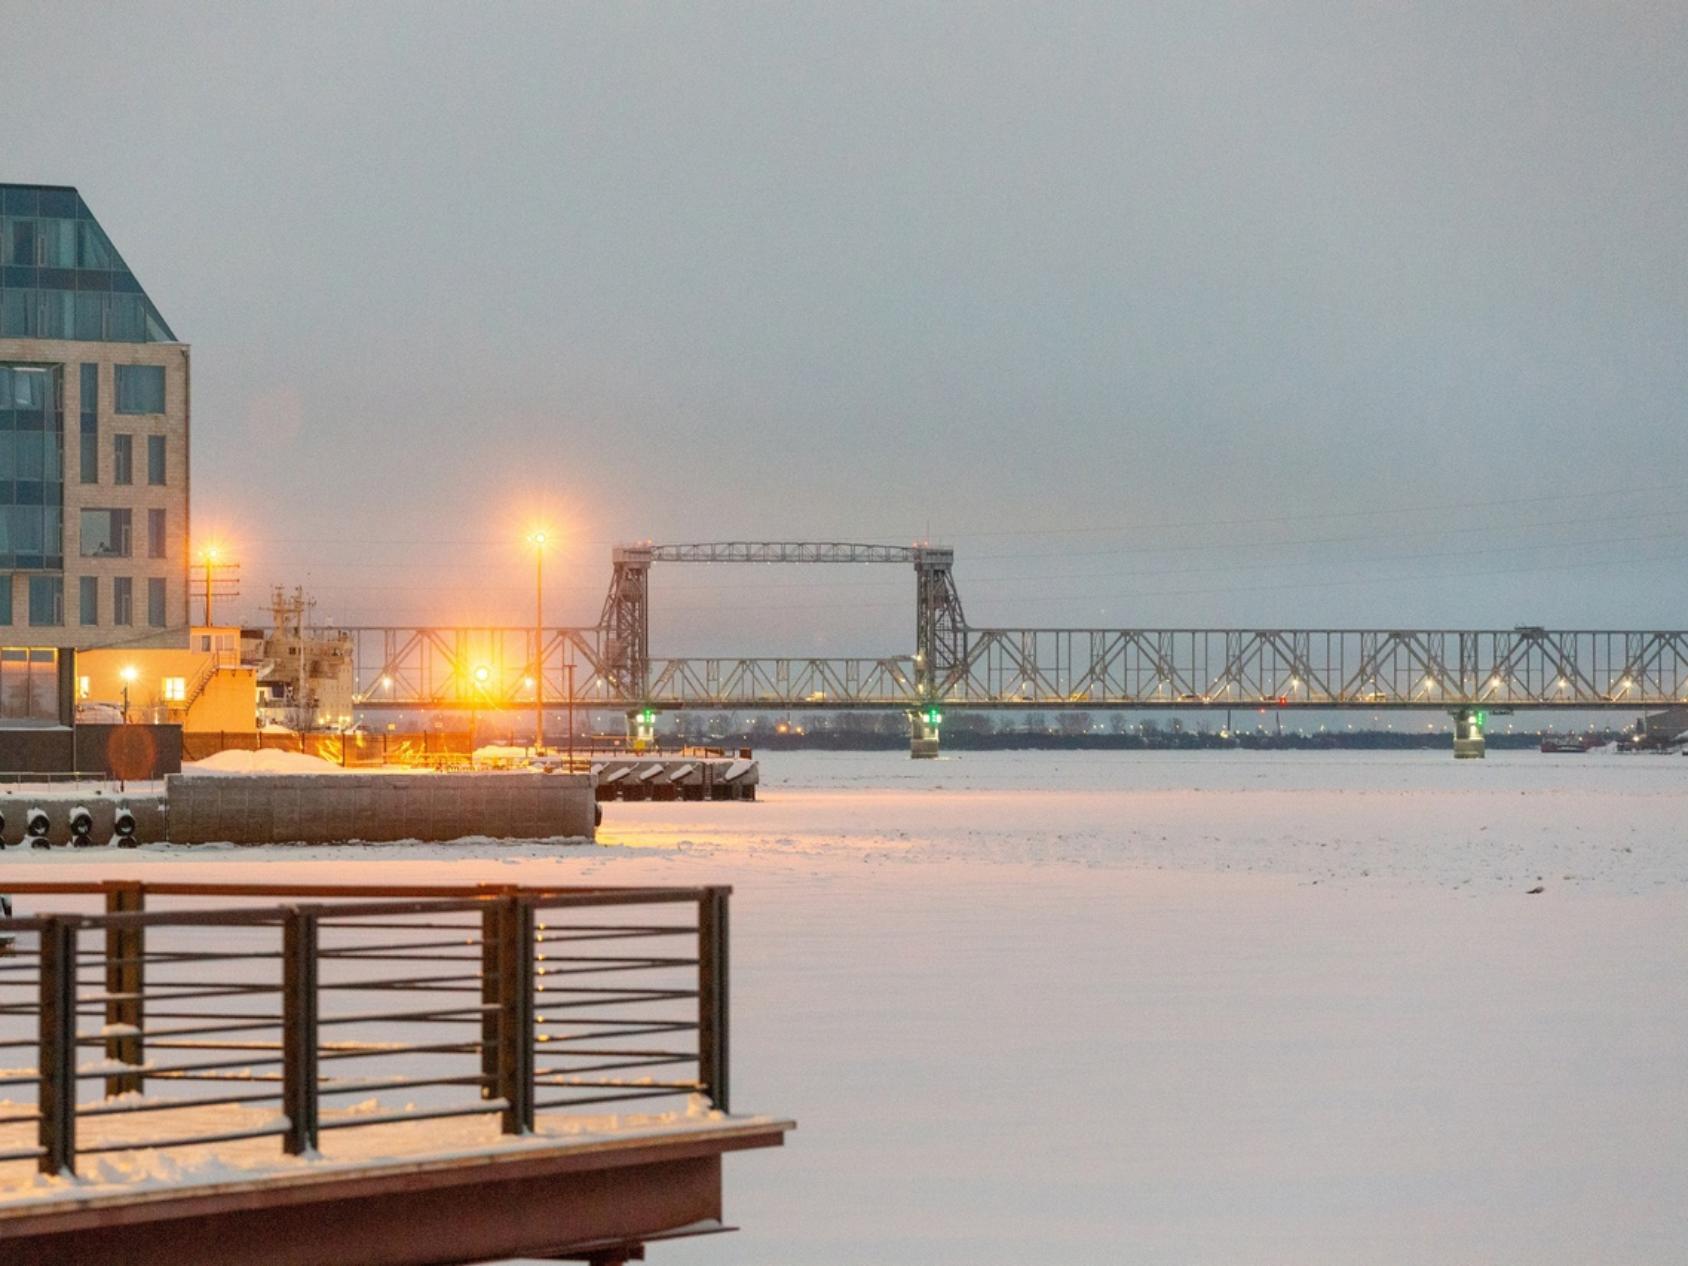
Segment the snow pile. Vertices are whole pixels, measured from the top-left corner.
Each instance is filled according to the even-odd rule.
[[[344,768],[318,757],[296,752],[274,749],[263,749],[254,751],[232,749],[220,752],[198,761],[183,764],[182,773],[207,775],[286,774],[336,774],[344,772]]]
[[[478,764],[527,764],[532,754],[529,748],[521,746],[492,744],[476,748],[473,753],[473,760]]]

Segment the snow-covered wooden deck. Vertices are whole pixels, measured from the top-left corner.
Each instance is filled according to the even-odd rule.
[[[583,1254],[588,1260],[620,1261],[625,1248],[653,1240],[722,1230],[722,1156],[729,1151],[780,1146],[792,1121],[702,1114],[596,1130],[562,1130],[541,1117],[535,1135],[464,1146],[451,1130],[432,1150],[363,1157],[277,1158],[271,1148],[263,1163],[242,1170],[238,1153],[210,1151],[178,1162],[159,1152],[142,1157],[130,1180],[45,1178],[10,1188],[0,1206],[0,1265],[52,1262],[163,1263],[238,1261],[249,1266],[304,1266],[333,1261],[372,1266],[427,1266],[521,1255]]]

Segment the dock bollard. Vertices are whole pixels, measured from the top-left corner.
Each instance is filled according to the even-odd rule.
[[[72,836],[71,845],[76,848],[83,848],[95,846],[91,837],[93,826],[93,816],[85,806],[77,806],[71,812],[69,819],[69,828]]]
[[[118,806],[114,818],[114,838],[119,848],[134,848],[138,846],[136,817],[127,806]]]
[[[25,833],[26,841],[31,848],[44,849],[50,847],[47,837],[51,824],[45,811],[37,806],[28,811],[25,821]]]

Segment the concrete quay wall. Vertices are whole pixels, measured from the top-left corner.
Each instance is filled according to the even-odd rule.
[[[164,838],[177,843],[224,842],[246,844],[416,840],[438,842],[473,836],[528,839],[593,838],[596,818],[592,778],[584,774],[518,773],[466,774],[350,773],[240,776],[172,775],[166,779],[167,819]]]

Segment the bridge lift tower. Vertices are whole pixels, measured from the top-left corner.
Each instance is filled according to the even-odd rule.
[[[655,714],[662,704],[650,692],[649,618],[650,569],[653,562],[720,563],[890,563],[913,564],[917,586],[913,695],[906,708],[911,733],[911,755],[919,759],[938,756],[942,685],[966,659],[966,625],[960,597],[953,578],[954,549],[941,547],[870,545],[835,542],[724,542],[693,545],[633,545],[612,549],[612,578],[600,619],[603,636],[603,674],[612,694],[635,703],[626,712],[628,734],[637,749],[647,747],[654,739]]]

